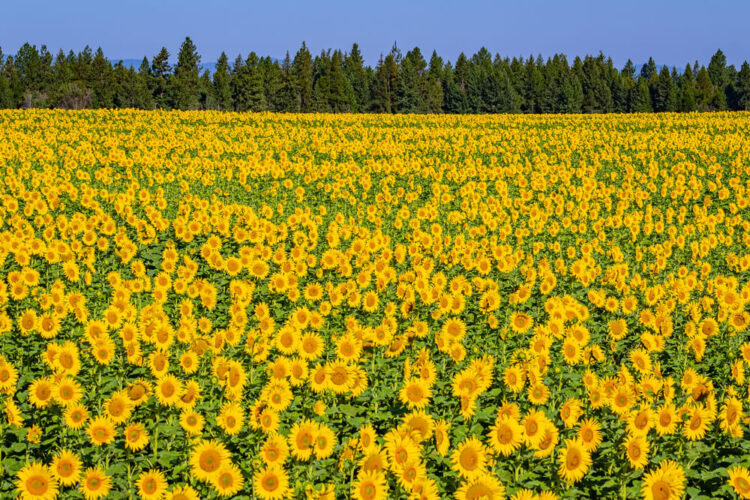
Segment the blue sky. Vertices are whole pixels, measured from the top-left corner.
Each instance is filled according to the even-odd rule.
[[[139,0],[112,2],[105,0],[27,0],[5,4],[0,23],[0,46],[5,54],[12,54],[26,41],[39,45],[44,44],[55,54],[59,48],[78,51],[86,45],[101,46],[110,59],[151,57],[164,45],[174,56],[186,35],[194,39],[204,62],[215,61],[222,49],[233,59],[239,52],[245,55],[252,50],[259,54],[282,58],[287,49],[293,55],[304,39],[314,55],[327,48],[349,49],[356,40],[370,65],[396,41],[403,52],[418,45],[427,59],[434,48],[441,56],[454,62],[461,50],[470,55],[483,46],[502,55],[550,55],[561,51],[569,56],[605,53],[621,68],[628,57],[640,65],[652,55],[658,64],[682,66],[697,59],[705,65],[718,47],[724,51],[731,65],[750,59],[750,37],[748,33],[750,1],[642,0],[617,1],[599,0],[542,1],[538,0],[497,1],[481,0],[446,1],[440,0],[313,1],[267,0],[256,2],[233,0],[196,1]]]

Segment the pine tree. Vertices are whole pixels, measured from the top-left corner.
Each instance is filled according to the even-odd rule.
[[[339,50],[335,50],[331,56],[329,64],[329,76],[328,81],[329,85],[328,102],[330,110],[334,112],[350,112],[354,104],[354,96],[350,85],[345,75],[343,65],[343,55]]]
[[[9,80],[6,76],[6,59],[0,47],[0,109],[14,108],[13,96]]]
[[[419,76],[412,60],[408,52],[407,55],[401,62],[398,72],[396,83],[396,100],[399,113],[417,113],[419,109],[421,97],[419,86]]]
[[[295,55],[292,65],[292,72],[295,76],[296,84],[295,86],[299,94],[299,108],[301,112],[310,112],[313,108],[313,79],[312,58],[310,53],[306,46],[304,40],[301,47]]]
[[[149,88],[149,83],[151,76],[151,69],[147,57],[144,56],[140,66],[138,72],[133,71],[131,78],[133,78],[133,105],[135,108],[148,110],[154,108],[154,103],[152,94]]]
[[[744,61],[738,75],[738,92],[739,96],[738,100],[740,108],[746,110],[750,110],[750,64],[746,61]]]
[[[663,66],[659,74],[654,103],[654,111],[659,112],[668,112],[676,110],[676,91],[672,77],[667,66]]]
[[[231,73],[230,86],[232,93],[232,101],[234,105],[234,110],[240,112],[249,110],[249,105],[247,101],[247,96],[249,92],[249,73],[245,66],[245,62],[241,55],[238,55],[235,60]]]
[[[281,72],[280,87],[276,104],[276,110],[283,112],[299,112],[299,97],[296,85],[296,80],[292,72],[292,64],[289,52],[287,51],[284,59],[281,65]]]
[[[199,105],[199,90],[201,85],[200,78],[199,65],[201,58],[198,53],[197,48],[189,37],[186,37],[179,50],[177,63],[174,69],[174,74],[172,80],[174,91],[174,103],[175,107],[182,110],[197,109]]]
[[[728,82],[726,67],[726,58],[721,50],[717,50],[711,59],[707,69],[708,75],[714,87],[714,93],[711,99],[711,103],[714,109],[721,110],[726,108],[726,97],[725,92]]]
[[[432,113],[440,113],[443,111],[444,97],[444,92],[442,83],[444,68],[443,60],[438,55],[434,49],[429,62],[429,66],[427,72],[427,91],[426,100],[427,112]]]
[[[245,62],[244,68],[247,72],[247,89],[246,102],[249,110],[255,112],[264,111],[268,109],[268,104],[266,99],[262,72],[259,67],[260,60],[255,52],[250,52]]]
[[[355,112],[361,112],[368,111],[370,96],[369,90],[370,84],[368,76],[364,66],[364,60],[359,49],[358,44],[354,43],[349,54],[344,58],[344,71],[354,95],[354,103],[352,109]]]
[[[694,76],[690,65],[687,64],[683,73],[679,78],[678,91],[678,110],[682,112],[690,112],[696,110],[695,83]]]
[[[715,109],[713,100],[716,91],[713,85],[709,75],[705,67],[701,66],[701,67],[697,74],[696,81],[696,101],[697,109],[701,111],[709,111]]]
[[[375,110],[382,113],[391,113],[396,112],[396,98],[398,74],[398,66],[397,55],[393,50],[384,58],[381,56],[375,71],[375,78],[373,94],[373,99]]]
[[[648,113],[653,111],[650,94],[650,90],[648,84],[648,80],[642,77],[637,80],[638,81],[630,100],[630,108],[632,112]]]
[[[171,67],[168,61],[169,57],[169,51],[163,46],[159,53],[153,57],[151,64],[151,81],[149,86],[151,90],[156,107],[164,109],[171,109],[173,106],[170,81],[171,77]]]
[[[224,111],[233,109],[230,73],[227,54],[223,50],[217,61],[213,76],[212,86],[214,99],[216,103],[217,109]]]
[[[112,77],[112,67],[109,61],[105,57],[100,46],[96,52],[91,65],[90,79],[88,85],[92,92],[92,107],[97,108],[112,108],[114,101],[114,89]]]

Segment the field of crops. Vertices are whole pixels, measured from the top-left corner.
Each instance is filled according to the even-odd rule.
[[[429,498],[545,500],[556,498],[750,498],[750,444],[747,440],[750,335],[750,113],[605,116],[404,116],[231,114],[220,113],[2,111],[0,123],[0,498],[201,498]]]

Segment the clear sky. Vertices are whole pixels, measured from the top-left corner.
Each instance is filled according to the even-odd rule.
[[[322,0],[312,1],[266,0],[258,2],[234,0],[142,0],[120,1],[98,0],[22,0],[3,4],[0,19],[0,46],[5,54],[13,54],[26,41],[37,45],[46,44],[54,55],[58,49],[79,51],[87,44],[94,48],[101,46],[110,59],[151,58],[164,45],[174,56],[185,36],[191,36],[205,62],[213,62],[224,49],[230,58],[251,52],[283,59],[286,49],[293,55],[304,39],[314,55],[329,47],[348,50],[356,40],[368,64],[372,64],[397,41],[403,53],[418,45],[427,59],[435,48],[444,59],[454,61],[461,51],[470,55],[484,45],[493,53],[510,56],[563,53],[569,56],[604,53],[620,68],[629,57],[638,65],[653,56],[657,64],[682,66],[697,59],[706,65],[714,52],[721,47],[729,64],[739,65],[743,60],[750,60],[750,0],[571,0],[567,1],[413,0]]]

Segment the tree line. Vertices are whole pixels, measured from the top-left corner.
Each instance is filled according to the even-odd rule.
[[[652,57],[639,70],[630,59],[620,70],[605,55],[576,57],[571,64],[562,53],[546,59],[539,56],[504,58],[483,48],[470,57],[461,53],[454,63],[442,59],[434,50],[428,62],[417,46],[404,54],[396,44],[373,67],[366,65],[357,43],[348,52],[325,50],[314,57],[304,42],[292,58],[289,53],[280,61],[251,52],[245,57],[239,55],[231,62],[223,51],[212,72],[200,70],[201,56],[189,36],[181,45],[174,68],[169,62],[170,54],[164,46],[150,61],[145,56],[138,68],[110,61],[99,47],[95,52],[88,46],[79,53],[59,51],[55,57],[43,46],[24,44],[15,55],[4,56],[0,48],[0,108],[85,108],[202,109],[241,111],[422,113],[579,113],[744,110],[750,109],[750,66],[746,60],[738,71],[719,49],[706,66],[688,63],[682,71],[664,66],[658,67]]]

